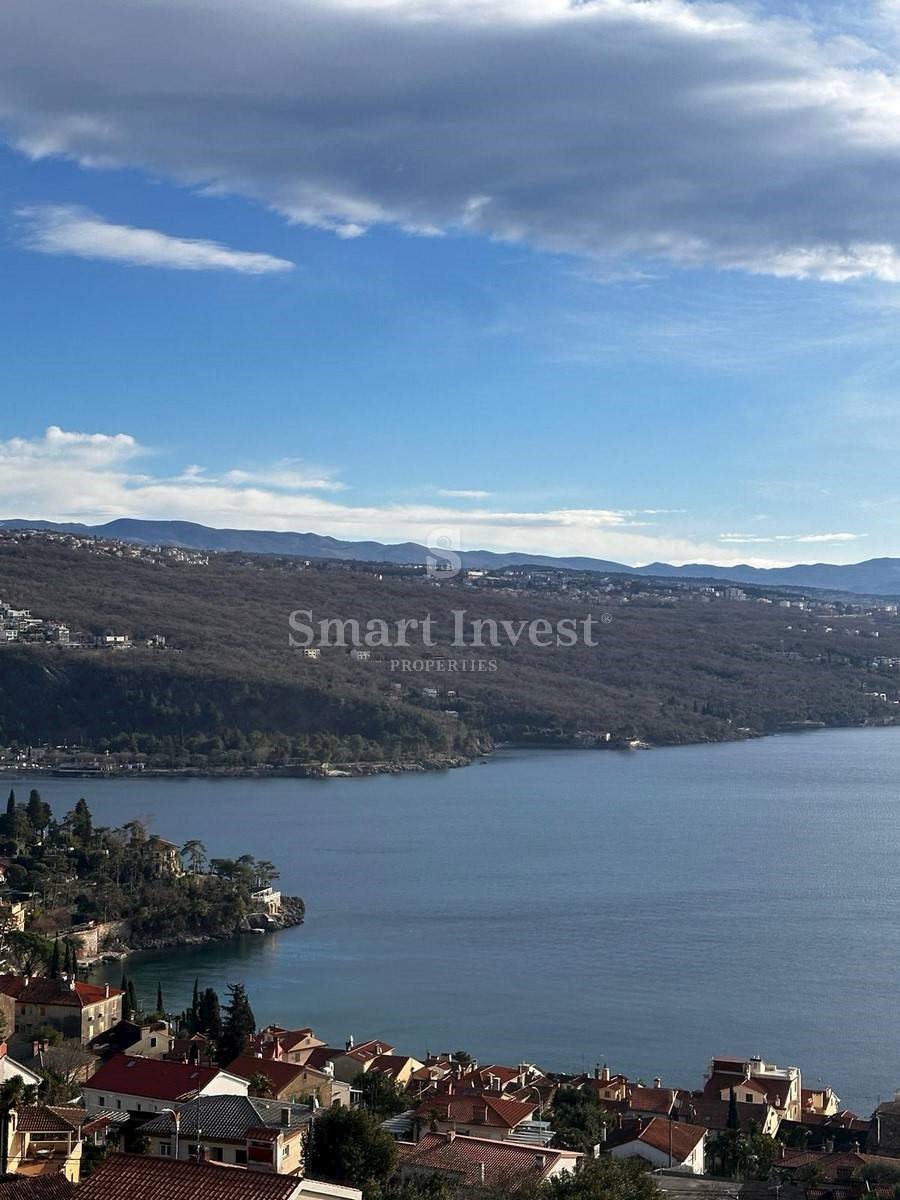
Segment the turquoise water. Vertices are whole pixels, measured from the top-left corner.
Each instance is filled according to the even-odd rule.
[[[742,743],[637,752],[509,752],[461,771],[359,780],[41,781],[41,790],[59,814],[85,793],[99,823],[121,823],[139,816],[176,843],[199,835],[213,855],[252,853],[280,864],[282,889],[305,896],[307,925],[277,935],[133,960],[129,967],[149,1001],[160,980],[170,1008],[187,1003],[196,974],[206,985],[245,981],[259,1021],[311,1026],[330,1040],[379,1036],[412,1053],[462,1047],[481,1057],[575,1070],[605,1060],[617,1071],[697,1087],[711,1054],[761,1054],[833,1084],[846,1104],[865,1114],[900,1083],[900,1057],[895,1018],[900,979],[900,729],[825,731]]]

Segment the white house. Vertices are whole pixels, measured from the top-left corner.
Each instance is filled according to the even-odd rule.
[[[705,1143],[708,1131],[703,1127],[658,1117],[648,1121],[626,1122],[621,1129],[611,1134],[606,1144],[606,1148],[611,1156],[617,1158],[642,1158],[656,1168],[668,1168],[701,1176],[705,1171]]]
[[[89,1109],[112,1109],[144,1114],[156,1114],[171,1108],[173,1104],[186,1102],[199,1096],[225,1095],[248,1096],[249,1081],[218,1068],[171,1061],[118,1054],[104,1062],[86,1082],[83,1089],[84,1104]]]

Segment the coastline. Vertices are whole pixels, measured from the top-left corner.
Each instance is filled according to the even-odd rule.
[[[609,740],[541,737],[512,739],[491,744],[473,755],[443,753],[409,760],[337,763],[314,763],[281,767],[221,767],[147,768],[129,764],[68,769],[31,763],[19,765],[0,764],[0,779],[106,780],[151,779],[157,780],[238,779],[350,779],[454,770],[488,760],[496,750],[601,751],[632,752],[638,750],[667,749],[691,746],[728,744],[796,733],[835,729],[874,729],[900,726],[899,719],[856,724],[832,724],[816,720],[799,720],[765,731],[741,728],[725,736],[651,743],[639,738]]]

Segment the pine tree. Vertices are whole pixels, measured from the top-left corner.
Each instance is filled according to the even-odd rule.
[[[243,984],[229,985],[230,1000],[225,1007],[225,1016],[218,1047],[217,1056],[220,1065],[226,1065],[239,1055],[245,1052],[250,1039],[256,1030],[256,1022]]]

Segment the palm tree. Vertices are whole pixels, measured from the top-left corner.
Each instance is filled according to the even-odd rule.
[[[261,1073],[254,1073],[249,1080],[249,1094],[254,1097],[263,1098],[271,1097],[272,1092],[272,1086],[271,1082],[267,1076]]]
[[[6,1176],[8,1167],[9,1131],[11,1115],[20,1105],[36,1103],[37,1097],[37,1086],[26,1084],[21,1076],[15,1075],[4,1082],[0,1088],[0,1176]]]

